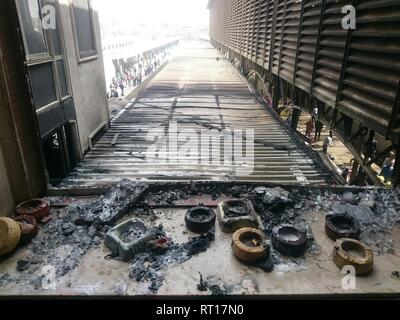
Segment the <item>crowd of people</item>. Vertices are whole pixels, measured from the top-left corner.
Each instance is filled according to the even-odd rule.
[[[306,122],[306,130],[305,135],[311,143],[319,141],[323,127],[323,123],[318,120],[316,116],[313,111],[312,117]],[[382,165],[380,173],[378,175],[386,184],[390,185],[394,177],[395,160],[395,156],[394,152],[390,152],[388,156],[384,161]],[[361,167],[351,182],[352,184],[361,185],[367,185],[366,176]],[[324,141],[322,147],[323,152],[331,159],[331,155],[327,153],[330,146],[331,147],[333,143],[333,135],[331,131]],[[374,140],[372,144],[367,145],[368,149],[364,154],[369,154],[370,156],[368,160],[376,153],[376,140]],[[341,174],[342,178],[347,182],[345,183],[350,183],[351,169],[344,167]]]
[[[133,70],[128,70],[126,71],[121,74],[119,74],[115,77],[113,77],[112,82],[110,86],[110,90],[108,93],[108,98],[112,98],[114,97],[118,98],[119,96],[123,97],[125,94],[125,88],[128,87],[134,87],[141,83],[142,81],[142,73],[140,68],[140,66],[138,71],[135,67]]]
[[[159,67],[166,58],[167,54],[163,51],[162,53],[158,54],[153,54],[147,63],[141,60],[135,64],[129,66],[123,71],[118,71],[112,79],[107,96],[108,99],[112,98],[116,98],[125,96],[125,89],[129,87],[135,87],[140,84],[143,80],[143,78],[149,75]]]
[[[363,186],[368,185],[367,180],[368,178],[363,169],[362,166],[353,166],[355,159],[353,159],[349,162],[350,167],[344,166],[346,165],[341,166],[341,172],[340,174],[344,181],[353,185],[359,185]],[[324,127],[323,123],[318,120],[318,109],[314,108],[310,117],[305,124],[305,136],[308,142],[311,144],[318,142],[321,138],[321,134]],[[383,162],[378,177],[386,184],[390,186],[394,178],[395,166],[395,159],[396,157],[394,152],[390,152]],[[377,141],[375,138],[372,143],[368,143],[362,153],[366,156],[366,161],[370,161],[376,154],[377,146]],[[329,131],[329,135],[325,137],[322,146],[323,153],[332,160],[335,160],[329,152],[329,148],[333,145],[333,135],[332,131]],[[292,117],[291,111],[286,119],[286,123],[291,127]],[[353,173],[351,167],[357,170]]]
[[[306,129],[305,136],[309,139],[310,143],[314,143],[318,141],[320,141],[321,135],[323,128],[323,123],[320,121],[314,116],[312,116],[306,123]],[[328,155],[328,148],[332,146],[333,142],[333,135],[331,131],[330,131],[328,136],[324,140],[322,148],[324,153]]]
[[[391,186],[394,178],[395,166],[395,152],[390,152],[383,162],[381,169],[378,176],[387,186]],[[351,183],[353,185],[368,186],[367,180],[367,176],[361,166],[358,166],[357,170],[354,175],[349,168],[345,168],[342,172],[341,176],[347,183]],[[354,164],[355,159],[350,160],[350,165]]]

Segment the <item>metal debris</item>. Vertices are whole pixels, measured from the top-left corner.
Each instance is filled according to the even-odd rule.
[[[18,261],[17,262],[17,270],[20,271],[24,271],[28,270],[30,266],[30,262],[25,260],[20,260]]]
[[[207,278],[207,281],[204,280],[202,275],[199,271],[200,278],[199,282],[197,285],[197,289],[202,292],[209,291],[211,295],[216,296],[221,296],[229,294],[231,290],[224,284],[218,279],[215,279],[212,277]]]

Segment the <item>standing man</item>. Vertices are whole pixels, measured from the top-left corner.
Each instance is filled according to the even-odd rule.
[[[311,141],[311,135],[312,133],[315,128],[314,118],[312,118],[308,120],[306,124],[306,134],[305,132],[306,137],[310,139]]]
[[[385,159],[383,164],[382,169],[379,175],[384,177],[384,182],[386,183],[390,181],[392,179],[394,171],[395,160],[395,156],[394,152],[390,152],[388,157]]]
[[[332,136],[333,136],[331,130],[328,137],[327,136],[323,144],[323,151],[326,155],[327,154],[328,148],[332,145],[333,141]]]
[[[317,107],[316,106],[313,110],[312,114],[312,118],[315,120],[319,119],[318,118],[318,111],[319,111]]]
[[[345,168],[341,174],[341,177],[345,180],[346,184],[348,183],[348,179],[350,174],[350,172],[349,168]]]
[[[323,125],[321,121],[317,120],[315,126],[315,136],[314,140],[317,141],[321,140],[320,139],[321,134],[323,127]]]
[[[124,89],[125,87],[122,81],[120,81],[119,87],[121,90],[121,96],[124,96]]]

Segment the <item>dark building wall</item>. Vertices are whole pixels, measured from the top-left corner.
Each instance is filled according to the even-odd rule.
[[[284,96],[295,104],[310,113],[316,106],[319,110],[320,120],[330,127],[341,140],[346,144],[372,180],[379,184],[375,174],[369,166],[373,163],[381,164],[384,158],[390,150],[400,151],[400,0],[389,1],[377,0],[359,1],[345,0],[210,0],[210,38],[214,45],[240,61],[242,71],[249,67],[257,71],[263,81],[269,86],[275,107],[278,103],[280,98]],[[348,13],[342,13],[342,8],[348,4],[356,8],[356,29],[344,29],[341,22]],[[379,142],[376,155],[365,155],[364,151],[375,137]],[[397,163],[397,184],[400,183],[400,164]]]
[[[398,136],[400,125],[398,103],[400,72],[400,1],[384,1],[380,0],[362,1],[340,0],[276,0],[272,1],[258,0],[211,0],[209,5],[210,9],[210,33],[211,39],[266,69],[268,73],[279,77],[299,90],[331,106],[337,107],[344,114],[359,121],[384,137],[392,135]],[[347,15],[342,13],[342,8],[346,5],[355,5],[357,14],[355,31],[342,29],[342,19]]]
[[[44,174],[44,167],[41,155],[40,139],[34,109],[31,102],[24,63],[24,54],[22,50],[22,43],[18,33],[18,20],[14,0],[0,1],[0,194],[0,215],[10,214],[15,203],[41,195],[45,192],[46,184]]]

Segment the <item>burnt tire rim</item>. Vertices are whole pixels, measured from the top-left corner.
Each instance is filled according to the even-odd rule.
[[[357,240],[349,238],[341,238],[343,239],[338,239],[335,243],[333,251],[333,261],[339,268],[343,268],[345,266],[350,265],[354,267],[357,275],[363,275],[367,274],[371,272],[373,268],[373,263],[374,259],[372,250],[368,246],[361,242]]]
[[[266,239],[264,235],[260,230],[253,228],[242,228],[233,233],[232,244],[232,251],[236,258],[242,261],[247,262],[256,262],[267,257],[269,254],[269,247],[266,243]]]
[[[212,228],[215,224],[216,218],[215,211],[210,208],[202,206],[198,206],[188,210],[185,216],[185,221],[186,225],[190,231],[197,233],[202,233],[206,232]]]
[[[33,199],[26,201],[19,204],[15,209],[16,215],[19,216],[27,215],[32,216],[36,219],[37,222],[39,222],[45,217],[49,215],[49,204],[46,200],[42,199]]]
[[[287,224],[283,224],[273,228],[272,233],[272,242],[274,249],[285,255],[290,256],[299,256],[303,254],[306,248],[307,244],[307,237],[306,233],[302,231],[298,228],[292,225]]]
[[[335,214],[327,215],[325,219],[325,231],[329,238],[336,240],[342,238],[346,238],[359,239],[360,233],[360,225],[356,219],[352,216],[346,213],[340,214]]]

